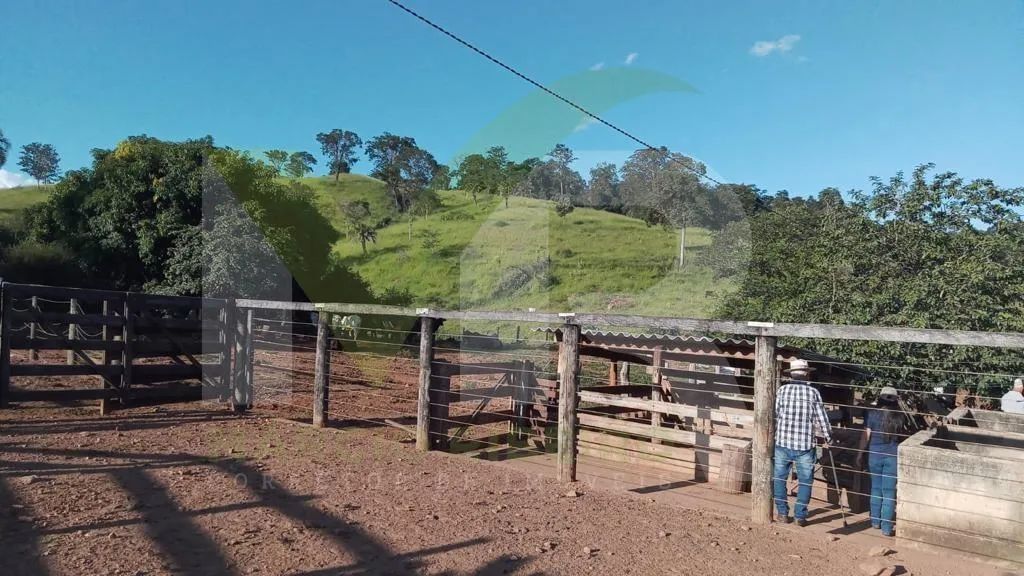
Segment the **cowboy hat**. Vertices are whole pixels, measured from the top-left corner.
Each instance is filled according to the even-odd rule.
[[[808,373],[816,370],[816,368],[810,366],[807,360],[801,359],[796,359],[791,361],[788,368],[782,371],[787,374],[795,372],[801,372]]]
[[[898,394],[897,390],[893,387],[889,386],[885,386],[880,389],[878,397],[880,399],[886,398],[892,400],[898,399]]]

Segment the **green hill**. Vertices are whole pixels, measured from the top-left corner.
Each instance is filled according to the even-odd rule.
[[[313,189],[322,212],[343,235],[347,232],[338,205],[343,201],[366,200],[375,217],[392,223],[378,231],[377,243],[369,244],[365,255],[356,239],[343,237],[334,248],[335,253],[365,279],[375,293],[404,296],[411,305],[446,308],[563,310],[709,317],[719,297],[733,288],[729,283],[715,280],[708,269],[696,264],[700,251],[711,242],[708,231],[696,228],[687,230],[688,266],[677,270],[678,232],[647,226],[641,220],[581,207],[564,217],[558,217],[551,202],[513,197],[507,209],[501,199],[483,196],[476,205],[464,191],[440,192],[442,206],[428,216],[412,219],[396,212],[382,182],[363,175],[344,175],[336,182],[330,177],[303,178],[302,182]],[[46,199],[49,187],[24,187],[0,191],[0,224],[20,221],[21,210]]]
[[[0,225],[8,225],[20,223],[20,214],[25,208],[45,201],[52,189],[48,186],[23,186],[6,189],[0,189]]]
[[[392,217],[394,223],[379,230],[377,242],[364,255],[357,240],[345,238],[334,248],[339,257],[361,275],[376,293],[406,293],[416,305],[444,308],[570,310],[579,311],[655,314],[709,317],[718,298],[733,286],[713,278],[709,269],[692,263],[681,270],[675,266],[678,249],[678,232],[650,227],[635,218],[581,207],[564,217],[558,217],[551,202],[513,197],[507,209],[499,198],[482,197],[476,205],[464,191],[441,191],[442,207],[428,216],[412,219],[396,214],[386,195],[383,183],[363,176],[349,175],[336,182],[324,178],[306,179],[341,232],[346,232],[336,206],[341,200],[366,199],[378,215]],[[708,231],[694,227],[687,232],[688,261],[695,262],[700,251],[711,243]]]

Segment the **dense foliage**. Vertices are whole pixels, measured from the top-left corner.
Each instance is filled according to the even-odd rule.
[[[80,284],[86,282],[107,287],[171,293],[235,296],[260,296],[289,290],[294,276],[299,295],[327,297],[334,289],[354,288],[351,296],[366,299],[366,289],[331,261],[330,248],[339,235],[314,205],[312,192],[298,182],[282,183],[273,168],[242,153],[214,146],[211,138],[172,143],[142,136],[126,139],[113,150],[94,150],[93,167],[69,172],[55,187],[47,202],[28,211],[26,249],[34,243],[53,247],[66,255],[64,275],[78,274],[77,280],[57,283]],[[18,280],[26,281],[23,269]]]
[[[853,193],[849,203],[834,189],[826,189],[816,199],[790,199],[784,195],[760,198],[750,223],[749,266],[737,292],[724,301],[718,315],[728,318],[788,322],[894,326],[991,331],[1024,331],[1024,225],[1019,212],[1024,204],[1024,188],[1002,188],[988,180],[965,181],[952,172],[930,175],[932,165],[923,165],[908,178],[901,173],[888,180],[874,179],[871,191]],[[1024,358],[1017,352],[960,346],[886,345],[880,343],[815,341],[816,350],[872,365],[876,373],[906,384],[925,385],[960,384],[1005,386],[1010,375],[1024,371]],[[735,262],[744,245],[728,234],[720,234],[711,253],[720,255],[725,274],[735,275],[744,267]]]

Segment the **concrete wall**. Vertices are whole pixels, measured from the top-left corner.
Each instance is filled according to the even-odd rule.
[[[896,532],[898,537],[1024,564],[1024,434],[1003,433],[967,427],[951,426],[943,429],[921,431],[900,445],[899,453]]]
[[[1000,411],[983,410],[961,407],[950,413],[946,418],[950,424],[977,428],[999,432],[1008,432],[1018,434],[1024,434],[1024,414],[1007,413]]]

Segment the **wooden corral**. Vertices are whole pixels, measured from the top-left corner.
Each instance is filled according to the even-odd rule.
[[[589,384],[580,386],[579,454],[632,464],[647,465],[670,474],[679,474],[679,481],[714,482],[727,491],[750,491],[751,451],[755,419],[754,392],[755,343],[747,340],[671,335],[636,334],[588,330],[581,333],[580,356],[608,360],[607,382],[600,385]],[[850,366],[839,366],[835,360],[796,347],[780,346],[776,347],[777,365],[779,372],[795,359],[808,360],[816,369],[813,383],[827,403],[837,407],[830,414],[836,423],[850,421],[848,406],[854,406],[854,381],[864,375]],[[562,329],[541,329],[561,341]],[[645,371],[640,377],[629,369]]]
[[[228,300],[2,283],[3,314],[0,323],[0,405],[20,401],[55,401],[100,400],[102,410],[109,409],[109,402],[152,399],[185,400],[228,396],[231,382],[231,350],[234,340],[234,305]],[[22,389],[11,385],[22,377],[70,377],[95,376],[95,387],[74,387]],[[66,351],[67,363],[39,362],[39,351]],[[28,362],[11,363],[11,350],[28,350]]]

